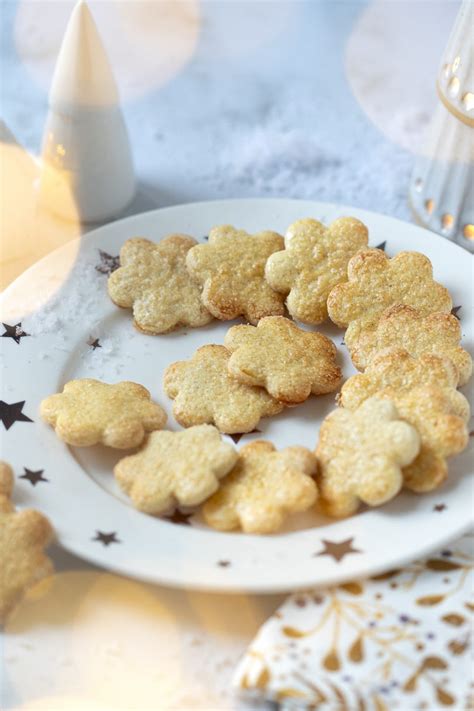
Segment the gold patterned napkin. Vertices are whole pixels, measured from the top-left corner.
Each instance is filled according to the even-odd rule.
[[[319,711],[402,711],[452,709],[457,711],[474,709],[474,686],[472,670],[472,619],[474,611],[474,537],[471,533],[435,555],[400,570],[394,570],[366,581],[352,582],[328,589],[314,590],[292,595],[261,629],[236,670],[234,686],[245,696],[279,702],[281,710],[312,709]]]

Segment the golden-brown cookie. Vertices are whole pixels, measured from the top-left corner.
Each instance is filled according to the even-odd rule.
[[[160,406],[152,401],[148,390],[137,383],[125,381],[110,385],[94,379],[80,379],[67,382],[62,392],[48,397],[41,404],[41,417],[54,428],[58,437],[65,442],[74,446],[90,446],[100,443],[114,448],[123,449],[138,446],[143,440],[146,433],[163,427],[166,421],[166,414]]]
[[[238,455],[233,446],[222,441],[218,430],[210,425],[199,425],[180,432],[161,431],[152,433],[140,451],[119,461],[113,471],[120,486],[130,497],[136,508],[150,514],[161,514],[177,505],[188,506],[195,506],[201,503],[214,493],[219,485],[219,480],[229,472],[237,461]]]
[[[364,373],[352,376],[345,382],[338,397],[338,401],[341,406],[354,410],[368,398],[374,395],[379,391],[389,387],[393,388],[398,396],[420,386],[428,385],[448,391],[447,396],[450,400],[453,413],[467,422],[470,415],[469,403],[463,395],[455,390],[459,373],[450,359],[426,353],[417,358],[413,357],[405,349],[391,349],[380,353],[374,357]]]
[[[30,587],[53,572],[52,561],[44,554],[44,549],[53,539],[53,530],[48,520],[36,510],[27,510],[16,512],[10,500],[13,484],[13,474],[11,468],[4,462],[0,462],[0,624],[4,623],[8,615]]]
[[[211,230],[208,244],[195,246],[189,251],[186,261],[188,270],[194,280],[203,288],[202,300],[207,309],[218,319],[227,320],[242,316],[250,322],[256,324],[262,317],[272,315],[283,315],[284,311],[283,297],[272,289],[265,280],[264,275],[266,261],[272,253],[284,248],[283,237],[275,232],[265,231],[253,235],[226,225]]]
[[[205,521],[214,528],[224,531],[240,528],[247,533],[270,533],[279,529],[288,514],[307,510],[317,499],[317,488],[312,476],[316,471],[316,460],[313,454],[303,447],[289,447],[278,452],[270,442],[262,441],[254,441],[243,447],[239,453],[239,458],[233,470],[223,481],[218,491],[204,505],[202,510]]]
[[[187,252],[198,243],[193,238],[186,235],[174,234],[157,243],[141,238],[134,238],[126,241],[120,251],[120,268],[113,272],[108,279],[108,292],[113,302],[119,306],[133,309],[134,324],[140,331],[150,334],[158,334],[170,331],[180,326],[200,327],[212,321],[211,315],[201,302],[201,290],[189,276],[185,264]]]
[[[217,345],[207,345],[198,349],[189,361],[181,361],[171,364],[166,370],[164,376],[164,389],[168,396],[174,400],[173,413],[177,421],[185,427],[200,424],[215,424],[220,431],[228,434],[244,432],[249,432],[256,428],[260,418],[280,413],[284,406],[272,397],[263,389],[242,384],[228,374],[229,351],[225,347]]]
[[[420,438],[416,429],[402,420],[393,401],[381,399],[377,396],[368,399],[354,411],[340,408],[330,413],[322,423],[316,453],[319,474],[317,478],[320,495],[320,505],[326,514],[338,517],[348,516],[356,511],[361,501],[371,506],[378,506],[393,498],[399,491],[403,483],[402,468],[412,462],[419,452]]]
[[[421,444],[419,455],[409,464],[404,466],[403,475],[405,487],[419,493],[430,491],[439,486],[446,479],[448,470],[445,459],[461,452],[468,444],[468,434],[465,415],[467,402],[461,394],[452,388],[441,388],[434,385],[424,385],[404,392],[392,387],[386,388],[376,395],[380,398],[386,398],[395,403],[401,418],[415,427],[420,436]]]
[[[285,250],[276,253],[269,257],[265,271],[266,278],[271,287],[287,297],[286,305],[290,314],[296,319],[305,323],[318,324],[327,318],[327,298],[332,288],[347,279],[347,266],[350,259],[362,249],[367,248],[368,238],[368,231],[365,225],[354,217],[343,217],[335,220],[327,227],[316,220],[310,218],[298,220],[288,228],[285,238]]]
[[[337,349],[330,339],[321,334],[302,330],[288,319],[280,316],[262,318],[256,327],[243,325],[234,326],[227,332],[224,343],[232,355],[228,363],[229,373],[243,383],[250,385],[264,387],[273,397],[287,405],[295,405],[307,399],[311,393],[317,395],[333,392],[341,383],[342,373],[336,362]]]
[[[357,346],[361,339],[366,339],[368,331],[374,331],[382,314],[387,308],[397,305],[407,305],[417,308],[422,317],[435,312],[449,313],[452,307],[452,301],[447,289],[433,280],[432,266],[430,261],[425,255],[415,252],[402,252],[390,260],[381,250],[367,250],[358,254],[351,259],[348,266],[348,281],[333,288],[328,296],[328,312],[331,320],[339,326],[347,328],[344,339],[351,355],[355,355]],[[354,361],[356,366],[361,365]]]
[[[12,493],[14,481],[13,471],[9,464],[3,461],[0,461],[0,497],[10,498]]]
[[[369,331],[361,333],[351,352],[352,358],[357,367],[362,370],[377,353],[389,348],[397,348],[402,347],[414,356],[430,353],[445,356],[451,359],[457,370],[457,385],[464,385],[469,379],[472,372],[472,359],[469,353],[460,346],[461,336],[461,325],[457,318],[449,313],[432,313],[425,316],[418,310],[409,306],[396,306],[386,310],[382,315],[375,331]]]

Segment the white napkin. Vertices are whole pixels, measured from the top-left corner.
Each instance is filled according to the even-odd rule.
[[[474,537],[471,533],[427,559],[369,580],[349,583],[328,589],[312,590],[292,595],[262,627],[236,670],[234,685],[244,697],[278,702],[281,710],[312,709],[319,711],[402,711],[452,709],[457,711],[474,709],[474,686],[472,672],[472,619],[474,611]]]

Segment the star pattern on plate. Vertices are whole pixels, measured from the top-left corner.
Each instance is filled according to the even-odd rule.
[[[440,503],[433,506],[433,511],[438,512],[442,512],[447,509],[447,507],[444,503]]]
[[[384,241],[377,245],[376,244],[376,249],[377,249],[381,250],[385,252],[387,243],[388,242]]]
[[[98,338],[93,339],[92,335],[87,341],[87,345],[91,347],[94,351],[98,348],[102,348],[102,347]]]
[[[108,547],[111,543],[122,543],[117,537],[117,532],[112,532],[108,533],[100,531],[101,530],[96,530],[96,536],[92,540],[102,543],[104,547]]]
[[[322,539],[322,542],[324,546],[324,550],[314,554],[315,557],[324,556],[331,556],[338,564],[345,556],[350,554],[361,553],[362,551],[352,546],[354,538],[352,537],[339,542]]]
[[[451,314],[456,317],[459,321],[460,320],[460,316],[458,314],[462,307],[462,305],[458,305],[460,306],[454,306],[451,310]]]
[[[189,520],[194,513],[183,513],[177,509],[171,515],[164,517],[164,520],[168,521],[174,524],[182,525],[186,525],[190,526],[191,524]]]
[[[224,568],[230,567],[231,563],[229,560],[219,560],[217,563],[218,566]]]
[[[120,267],[120,260],[119,256],[113,256],[104,251],[99,249],[100,263],[95,266],[95,270],[103,274],[109,275],[113,272]]]
[[[5,331],[1,336],[5,338],[10,338],[14,340],[19,345],[22,338],[30,336],[30,334],[26,333],[22,328],[21,322],[14,325],[10,325],[2,322]]]
[[[9,430],[15,422],[34,422],[29,417],[22,412],[25,402],[26,401],[21,401],[9,404],[2,400],[0,400],[0,418],[6,430]]]
[[[36,486],[37,483],[42,482],[50,482],[47,478],[43,477],[44,470],[31,470],[25,467],[24,468],[24,474],[19,477],[20,479],[24,479],[29,481],[32,486]]]
[[[246,433],[237,433],[231,434],[229,435],[235,444],[238,444],[243,436],[250,434],[258,433],[262,433],[259,429],[255,429],[250,432]]]

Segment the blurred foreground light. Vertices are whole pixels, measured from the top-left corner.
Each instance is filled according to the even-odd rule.
[[[0,217],[1,231],[0,254],[0,286],[2,290],[30,266],[50,252],[72,240],[80,234],[80,226],[75,205],[68,182],[68,176],[58,169],[48,169],[48,177],[43,182],[41,200],[38,189],[42,171],[40,163],[17,142],[4,123],[0,123]],[[54,217],[49,211],[42,206],[42,200],[50,201],[60,199],[67,207],[71,218],[67,223]],[[70,251],[69,256],[57,283],[52,289],[54,293],[67,277],[75,258],[75,250]],[[43,293],[38,304],[49,299],[53,294]],[[28,310],[34,308],[34,295],[30,293]]]
[[[116,711],[116,707],[106,706],[99,702],[90,698],[84,697],[79,697],[60,695],[62,696],[49,696],[35,699],[22,706],[17,707],[16,711]]]
[[[161,87],[173,78],[192,57],[196,47],[200,28],[199,0],[108,0],[90,0],[89,5],[97,24],[116,77],[122,99],[132,99]],[[56,60],[68,20],[75,4],[74,0],[55,2],[44,0],[20,0],[15,21],[15,43],[18,55],[34,78],[45,90],[49,89]]]
[[[35,595],[28,595],[18,606],[5,626],[2,663],[9,693],[16,701],[15,711],[170,711],[194,709],[228,711],[235,707],[235,698],[231,690],[231,680],[237,663],[255,632],[283,601],[284,595],[256,596],[194,592],[143,583],[96,570],[78,570],[54,574]]]
[[[184,674],[178,635],[178,623],[171,610],[161,603],[151,587],[110,574],[78,571],[55,574],[47,592],[34,600],[24,599],[7,623],[8,637],[5,644],[5,668],[12,687],[28,709],[72,711],[109,711],[121,709],[156,709],[157,699],[168,701],[181,689]]]
[[[351,32],[347,43],[345,60],[346,74],[354,95],[366,115],[388,139],[414,153],[422,151],[426,130],[437,102],[435,83],[437,68],[458,8],[458,3],[454,2],[415,0],[411,2],[387,2],[383,0],[373,0],[361,13]]]

